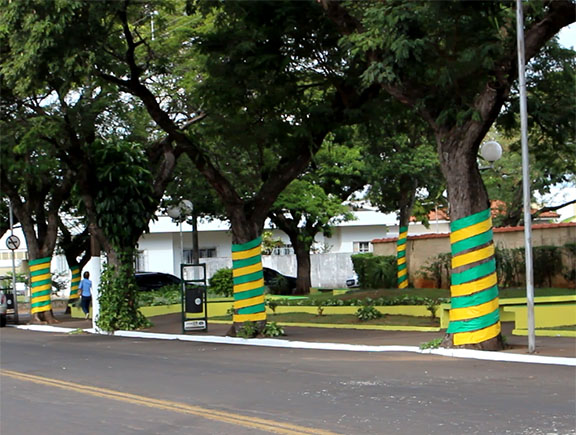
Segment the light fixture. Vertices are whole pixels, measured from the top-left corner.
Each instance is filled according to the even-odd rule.
[[[498,160],[502,157],[502,146],[498,142],[494,141],[489,141],[482,144],[480,148],[480,154],[482,158],[492,164],[493,163]]]

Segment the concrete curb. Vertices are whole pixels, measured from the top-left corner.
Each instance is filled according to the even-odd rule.
[[[97,332],[94,328],[80,330],[87,333],[130,338],[173,340],[220,344],[227,344],[284,348],[320,350],[366,352],[407,352],[436,355],[449,357],[502,362],[513,362],[570,366],[576,367],[576,358],[556,357],[483,351],[459,349],[421,349],[416,346],[387,345],[383,346],[309,342],[274,339],[247,339],[235,337],[203,336],[191,336],[180,334],[172,334],[152,333],[137,331],[116,331],[110,334]],[[9,327],[40,332],[73,333],[79,331],[79,328],[68,328],[44,325],[8,325]]]

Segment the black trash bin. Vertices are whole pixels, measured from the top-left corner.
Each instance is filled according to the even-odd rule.
[[[205,290],[203,287],[193,286],[187,287],[185,293],[185,313],[200,313],[204,310],[203,306],[204,304]]]

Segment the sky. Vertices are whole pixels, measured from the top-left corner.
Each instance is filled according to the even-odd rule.
[[[560,44],[566,47],[576,49],[576,24],[571,24],[573,25],[568,26],[562,30],[559,34],[559,40]]]

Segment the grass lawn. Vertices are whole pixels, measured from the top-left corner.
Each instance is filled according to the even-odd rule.
[[[420,317],[397,315],[385,315],[380,318],[366,321],[359,321],[357,317],[353,314],[345,315],[326,315],[320,316],[308,313],[285,313],[281,314],[272,314],[267,316],[267,321],[271,322],[290,323],[312,323],[323,324],[364,325],[405,326],[439,327],[439,319],[432,319],[428,317]],[[212,318],[215,320],[231,320],[231,316],[222,316]]]

